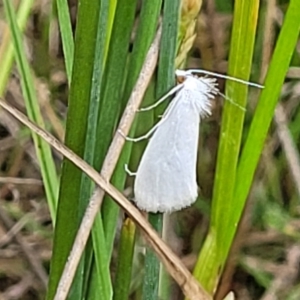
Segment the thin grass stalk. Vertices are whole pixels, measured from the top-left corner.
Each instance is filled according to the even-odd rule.
[[[7,26],[5,31],[1,34],[3,34],[0,47],[0,70],[1,68],[0,77],[0,96],[4,95],[10,73],[12,67],[14,52],[14,48],[9,32],[9,27]],[[23,32],[31,10],[33,4],[33,0],[27,1],[21,1],[21,2],[16,13],[16,21],[19,28],[20,32]]]
[[[24,51],[22,37],[17,21],[14,9],[10,1],[5,0],[4,4],[6,16],[9,24],[12,40],[14,47],[16,61],[21,78],[22,94],[23,92],[27,113],[29,118],[44,128],[44,122],[40,110],[38,100],[36,95],[34,82],[29,64]],[[57,202],[58,180],[54,163],[49,145],[38,136],[34,134],[32,135],[34,142],[35,148],[41,171],[47,199],[53,224],[55,224],[55,220],[57,207]]]
[[[59,24],[62,41],[63,53],[64,53],[66,73],[67,75],[69,85],[70,87],[71,82],[72,72],[74,53],[74,42],[72,30],[72,26],[69,12],[68,1],[66,0],[56,0],[56,6],[58,14]]]

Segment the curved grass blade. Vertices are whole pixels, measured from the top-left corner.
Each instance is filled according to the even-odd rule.
[[[38,124],[43,128],[44,124],[42,116],[40,112],[38,101],[36,96],[34,83],[30,68],[23,48],[21,33],[18,27],[15,13],[11,1],[5,0],[4,5],[7,18],[10,28],[15,52],[15,56],[21,78],[22,92],[23,92],[26,108],[29,118]],[[57,205],[58,177],[57,176],[55,166],[52,156],[51,150],[48,144],[44,142],[41,138],[34,134],[32,136],[34,141],[36,152],[40,166],[48,203],[53,223],[55,225],[55,220]]]

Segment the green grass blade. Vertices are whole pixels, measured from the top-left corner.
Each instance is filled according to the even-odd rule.
[[[87,130],[85,146],[84,159],[93,166],[95,158],[98,155],[96,146],[97,142],[97,127],[101,102],[100,95],[103,78],[103,73],[105,66],[106,54],[106,50],[109,44],[109,39],[111,35],[111,28],[108,24],[112,23],[108,17],[115,14],[109,14],[112,4],[108,1],[102,1],[98,20],[97,35],[95,50],[94,66],[92,80],[90,105],[89,109]],[[97,221],[92,231],[92,237],[93,243],[88,243],[85,252],[86,260],[89,256],[90,260],[97,263],[92,265],[85,265],[85,277],[89,278],[89,277],[93,278],[91,285],[88,285],[86,292],[87,293],[86,297],[91,297],[96,293],[98,297],[105,299],[111,299],[112,293],[112,286],[109,273],[103,271],[105,270],[109,270],[109,257],[106,251],[106,241],[103,229],[102,219],[100,213],[97,215]],[[94,185],[88,177],[84,173],[82,176],[80,198],[83,205],[82,210],[85,210],[85,208],[91,195],[91,191]]]
[[[110,271],[110,266],[109,262],[110,260],[107,254],[106,247],[106,241],[104,238],[105,234],[104,233],[102,221],[100,214],[98,214],[96,218],[94,226],[92,231],[93,241],[93,248],[95,252],[96,271],[98,279],[96,283],[100,283],[92,290],[96,290],[97,298],[105,299],[112,299],[112,287]]]
[[[127,49],[130,42],[130,34],[134,18],[135,5],[131,5],[127,6],[119,2],[117,7],[116,16],[113,23],[108,17],[116,15],[112,11],[112,4],[108,1],[102,3],[99,18],[98,33],[95,54],[95,65],[92,88],[92,95],[89,116],[89,124],[87,134],[85,157],[86,161],[98,168],[102,161],[111,141],[112,133],[116,124],[120,110],[120,98],[123,85],[123,75],[119,73],[119,78],[111,76],[113,71],[115,75],[119,72],[119,66],[126,64]],[[101,270],[109,270],[110,258],[110,251],[105,252],[107,248],[99,249],[100,245],[109,245],[104,232],[106,221],[105,219],[102,225],[102,218],[99,213],[97,227],[93,229],[93,247],[95,251],[96,268],[93,264],[91,269],[87,268],[84,272],[94,278],[93,283],[89,288],[88,293],[90,296],[95,288],[98,292],[97,295],[103,299],[110,299],[112,295],[112,288],[109,274]],[[81,197],[87,201],[90,194],[90,180],[84,175]],[[110,224],[116,221],[119,207],[115,204],[116,217],[109,220]],[[112,49],[106,57],[110,36],[112,43]],[[92,250],[87,248],[86,255],[93,256]],[[103,73],[107,59],[108,72]],[[115,235],[109,235],[109,241],[113,245],[112,241]],[[100,98],[101,86],[103,86],[103,97]],[[99,146],[102,147],[103,152],[99,154]],[[100,131],[98,125],[98,120],[100,120]],[[110,24],[113,24],[112,33]],[[126,23],[126,32],[123,30]],[[105,127],[106,131],[102,131]],[[98,285],[96,281],[98,277]]]
[[[226,101],[223,114],[217,165],[215,180],[211,220],[211,224],[216,230],[218,245],[223,245],[221,252],[226,256],[229,249],[228,242],[226,236],[229,224],[232,220],[230,216],[235,212],[237,203],[233,197],[236,170],[240,151],[245,112],[228,101]],[[247,80],[250,76],[254,46],[258,16],[259,0],[249,2],[241,1],[235,1],[234,19],[232,37],[230,49],[229,66],[228,72],[232,77],[242,78]],[[226,96],[234,101],[242,107],[246,107],[248,92],[248,87],[243,84],[238,84],[229,80],[226,83]],[[245,18],[250,15],[252,18]]]
[[[68,2],[67,0],[56,0],[56,5],[58,13],[59,23],[62,40],[62,43],[65,61],[65,67],[69,85],[70,85],[71,81],[72,71],[74,52],[74,43],[72,31],[72,27],[70,17],[69,11]]]
[[[161,0],[144,0],[142,5],[139,24],[134,42],[132,53],[130,57],[130,62],[128,68],[128,74],[124,94],[124,104],[126,104],[132,90],[137,79],[148,50],[153,40],[154,35],[157,27],[158,20],[161,7]]]
[[[126,70],[127,58],[130,41],[131,31],[133,27],[136,5],[136,0],[130,0],[129,2],[125,0],[119,0],[117,5],[108,54],[105,70],[105,77],[103,80],[104,86],[101,95],[102,100],[97,133],[98,140],[96,145],[97,151],[97,155],[95,159],[95,165],[98,169],[101,166],[112,138],[114,131],[120,115],[122,103],[122,95],[124,83],[126,76]],[[111,199],[105,197],[102,207],[102,213],[103,223],[107,245],[108,253],[111,253],[113,245],[114,236],[119,208]],[[125,179],[124,167],[122,171],[123,182]],[[117,187],[122,188],[124,183]]]
[[[220,276],[220,272],[223,268],[224,260],[228,252],[230,245],[226,239],[226,235],[233,212],[236,208],[235,200],[233,194],[235,183],[235,177],[243,129],[244,113],[240,108],[226,100],[223,113],[217,164],[214,187],[210,230],[207,239],[198,259],[194,272],[196,277],[211,294],[214,290]],[[229,65],[229,75],[248,80],[250,74],[256,28],[259,0],[254,1],[236,1],[235,5],[233,27]],[[233,100],[239,105],[244,107],[247,100],[247,92],[248,88],[246,85],[238,84],[232,81],[226,81],[226,96]]]
[[[129,291],[130,287],[132,266],[132,262],[134,251],[134,247],[136,227],[131,219],[127,218],[124,222],[122,227],[120,243],[118,253],[118,258],[117,265],[116,276],[114,284],[114,293],[113,300],[125,300],[129,299]]]
[[[237,172],[237,177],[234,196],[240,204],[244,202],[249,192],[257,164],[273,117],[276,105],[280,96],[281,89],[288,69],[299,37],[300,27],[300,0],[292,0],[289,5],[276,45],[275,50],[265,80],[265,87],[260,97],[244,148],[243,149]],[[236,220],[240,216],[236,214],[232,216]]]
[[[158,299],[159,286],[160,276],[160,262],[157,257],[151,249],[147,248],[146,250],[145,265],[145,271],[143,287],[143,300],[153,300]],[[162,233],[162,227],[163,215],[160,213],[157,214],[149,213],[148,218],[149,222],[158,233]]]
[[[65,144],[76,153],[83,158],[86,136],[90,96],[94,62],[94,55],[98,21],[99,5],[99,1],[85,1],[83,0],[79,2],[78,8],[77,25],[75,37],[75,44],[74,61],[71,86],[70,87],[69,103],[66,130]],[[52,299],[54,295],[61,274],[69,253],[83,212],[78,210],[84,206],[80,201],[80,193],[82,173],[72,164],[65,159],[63,163],[58,209],[57,224],[55,232],[48,295],[48,299]],[[77,290],[73,294],[74,298],[81,299],[81,290],[82,284],[81,279],[75,283]]]
[[[44,128],[44,123],[40,111],[38,102],[35,91],[34,81],[31,72],[23,47],[21,33],[18,27],[15,13],[11,1],[5,0],[4,3],[6,15],[10,28],[15,52],[15,56],[21,78],[22,91],[24,96],[26,108],[29,118],[43,128]],[[39,137],[33,133],[33,138],[38,159],[40,166],[47,199],[53,223],[55,223],[55,221],[57,202],[58,180],[50,146]]]
[[[130,0],[130,4],[127,0],[120,0],[117,5],[114,26],[113,24],[112,35],[105,70],[105,77],[103,81],[104,86],[101,95],[102,100],[98,128],[98,139],[97,150],[98,154],[95,163],[97,167],[101,165],[109,145],[120,113],[121,103],[120,99],[122,94],[122,88],[124,83],[125,71],[128,49],[130,41],[130,36],[134,20],[134,15],[136,4],[136,0]]]
[[[106,42],[104,46],[104,61],[106,62],[109,49],[114,19],[115,19],[115,14],[118,0],[106,0],[101,2],[100,20],[104,21],[103,22],[102,24],[102,28],[106,28]]]
[[[169,0],[164,2],[162,30],[162,37],[160,50],[158,71],[157,80],[157,86],[156,97],[159,98],[174,86],[175,80],[175,62],[177,47],[178,26],[179,22],[179,17],[180,1],[177,0],[173,1]]]
[[[3,96],[4,94],[7,83],[12,65],[14,52],[13,45],[10,38],[3,32],[0,49],[0,70],[1,68],[0,77],[0,96]],[[23,32],[31,9],[33,4],[33,0],[28,1],[22,1],[18,8],[17,15],[16,20],[17,18],[17,24],[21,32]]]

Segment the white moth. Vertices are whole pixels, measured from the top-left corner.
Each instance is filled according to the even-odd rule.
[[[154,127],[155,131],[146,148],[137,171],[134,188],[135,202],[140,209],[150,212],[168,212],[179,210],[192,204],[197,199],[196,165],[200,118],[211,113],[211,105],[210,101],[218,92],[217,84],[215,79],[201,77],[199,78],[187,73],[180,74],[180,76],[184,75],[185,81],[181,84],[176,86],[177,94],[168,107],[159,123]]]
[[[249,83],[242,80],[205,71],[193,70],[185,71],[177,70],[176,75],[185,78],[184,82],[178,85],[166,95],[152,106],[141,110],[146,110],[151,109],[159,104],[169,96],[177,92],[175,97],[166,110],[161,120],[146,135],[136,139],[130,139],[136,141],[149,137],[153,133],[141,160],[136,175],[134,190],[136,204],[142,210],[155,213],[158,212],[172,212],[189,206],[196,201],[197,195],[196,168],[199,131],[199,126],[201,118],[211,113],[211,101],[219,92],[215,79],[204,77],[196,77],[191,73],[200,72],[206,74],[232,79],[236,81],[256,86],[258,85]]]

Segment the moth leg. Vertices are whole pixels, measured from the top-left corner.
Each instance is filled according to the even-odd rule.
[[[132,138],[128,137],[119,129],[118,131],[120,135],[128,141],[134,142],[138,142],[145,139],[148,139],[158,127],[161,123],[161,122],[163,119],[162,120],[150,129],[146,134],[136,138]]]
[[[165,95],[152,105],[144,108],[141,108],[137,111],[147,111],[152,109],[156,107],[162,103],[164,101],[170,96],[177,92],[179,90],[183,87],[183,83],[182,83],[178,85],[173,88]]]
[[[148,139],[161,124],[166,120],[168,115],[170,111],[170,107],[168,107],[165,112],[162,116],[160,121],[148,131],[145,135],[135,138],[131,138],[126,136],[120,129],[118,130],[119,134],[123,136],[127,141],[136,142],[146,139]],[[162,102],[168,97],[173,94],[179,90],[183,87],[183,84],[179,84],[170,91],[162,98],[159,100],[154,104],[153,105],[146,108],[141,109],[143,110],[149,110],[157,106]],[[173,101],[176,101],[177,97],[177,95]]]
[[[129,170],[128,165],[129,164],[125,164],[124,167],[126,173],[130,176],[136,176],[137,172],[133,172]]]

